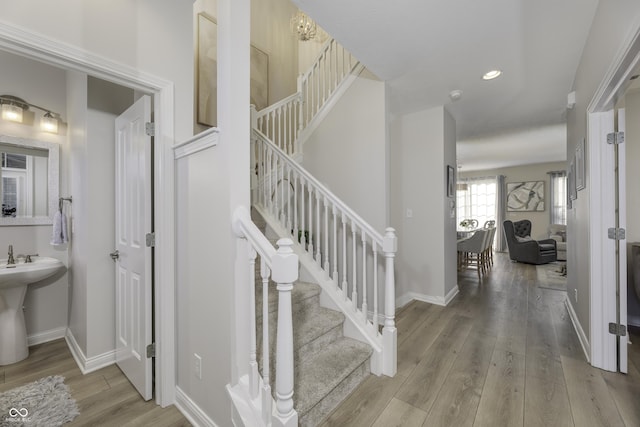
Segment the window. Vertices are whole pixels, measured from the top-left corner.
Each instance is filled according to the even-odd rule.
[[[550,193],[551,197],[550,202],[550,224],[562,224],[566,225],[567,195],[567,188],[566,171],[556,171],[552,172],[549,172],[550,178]]]
[[[496,178],[491,178],[469,179],[459,179],[457,189],[457,213],[458,223],[465,219],[474,219],[478,221],[479,227],[482,227],[487,220],[496,220],[496,203],[497,189]]]
[[[29,204],[25,183],[28,179],[28,162],[31,157],[23,154],[6,153],[2,152],[0,159],[0,176],[2,177],[0,191],[2,209],[0,215],[2,217],[9,217],[24,216],[24,212]]]

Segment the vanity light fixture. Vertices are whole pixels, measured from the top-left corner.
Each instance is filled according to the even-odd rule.
[[[44,114],[40,121],[40,126],[42,131],[53,133],[58,133],[58,128],[60,115],[50,110],[27,102],[21,98],[10,95],[0,95],[0,102],[2,119],[19,123],[23,123],[23,113],[31,107],[43,111]]]
[[[15,122],[22,123],[23,119],[23,111],[28,109],[29,105],[25,101],[20,98],[8,95],[2,95],[0,98],[0,102],[2,114],[2,119]]]
[[[493,70],[491,70],[485,73],[482,77],[483,80],[492,80],[498,77],[502,74],[502,71],[497,69]]]

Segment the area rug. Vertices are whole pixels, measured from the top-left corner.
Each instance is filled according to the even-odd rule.
[[[566,292],[566,275],[561,271],[566,264],[562,262],[555,262],[553,263],[545,264],[536,266],[537,279],[538,287],[543,288],[557,290]]]
[[[28,384],[0,393],[0,426],[24,426],[47,427],[60,426],[65,423],[72,421],[79,413],[76,401],[72,398],[68,387],[64,382],[64,376],[49,376]]]

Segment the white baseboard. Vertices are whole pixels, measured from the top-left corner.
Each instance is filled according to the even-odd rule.
[[[65,337],[67,326],[33,334],[28,336],[27,339],[27,345],[31,346],[44,343]]]
[[[458,286],[457,285],[443,297],[435,296],[413,292],[408,292],[396,298],[396,308],[402,307],[414,300],[425,302],[436,305],[444,306],[448,305],[459,292]]]
[[[206,413],[179,387],[176,387],[176,399],[175,406],[188,420],[193,425],[199,427],[217,427],[214,421],[210,419]]]
[[[115,363],[115,350],[109,351],[100,355],[89,358],[87,358],[77,342],[70,329],[66,330],[65,339],[77,365],[83,374],[86,374],[111,365]]]
[[[590,363],[591,355],[591,351],[589,342],[585,333],[579,321],[571,302],[569,298],[565,298],[565,303],[571,320],[578,337],[584,353],[588,362]]]

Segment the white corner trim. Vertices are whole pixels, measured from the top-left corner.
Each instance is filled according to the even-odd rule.
[[[577,334],[584,353],[588,363],[591,362],[590,358],[591,350],[589,342],[585,333],[580,323],[569,298],[565,298],[565,303],[572,323]]]
[[[219,136],[219,128],[211,128],[196,135],[188,140],[178,144],[173,147],[176,160],[193,154],[214,146],[218,144]]]
[[[180,387],[176,386],[176,397],[175,406],[188,420],[193,426],[203,426],[218,427],[215,423]]]
[[[58,339],[64,338],[67,331],[67,327],[61,327],[30,335],[27,338],[27,345],[31,346],[44,343]]]
[[[70,329],[66,329],[65,339],[75,361],[82,373],[83,374],[87,374],[95,371],[107,366],[109,366],[115,363],[115,350],[110,351],[94,357],[87,358],[78,344]]]

